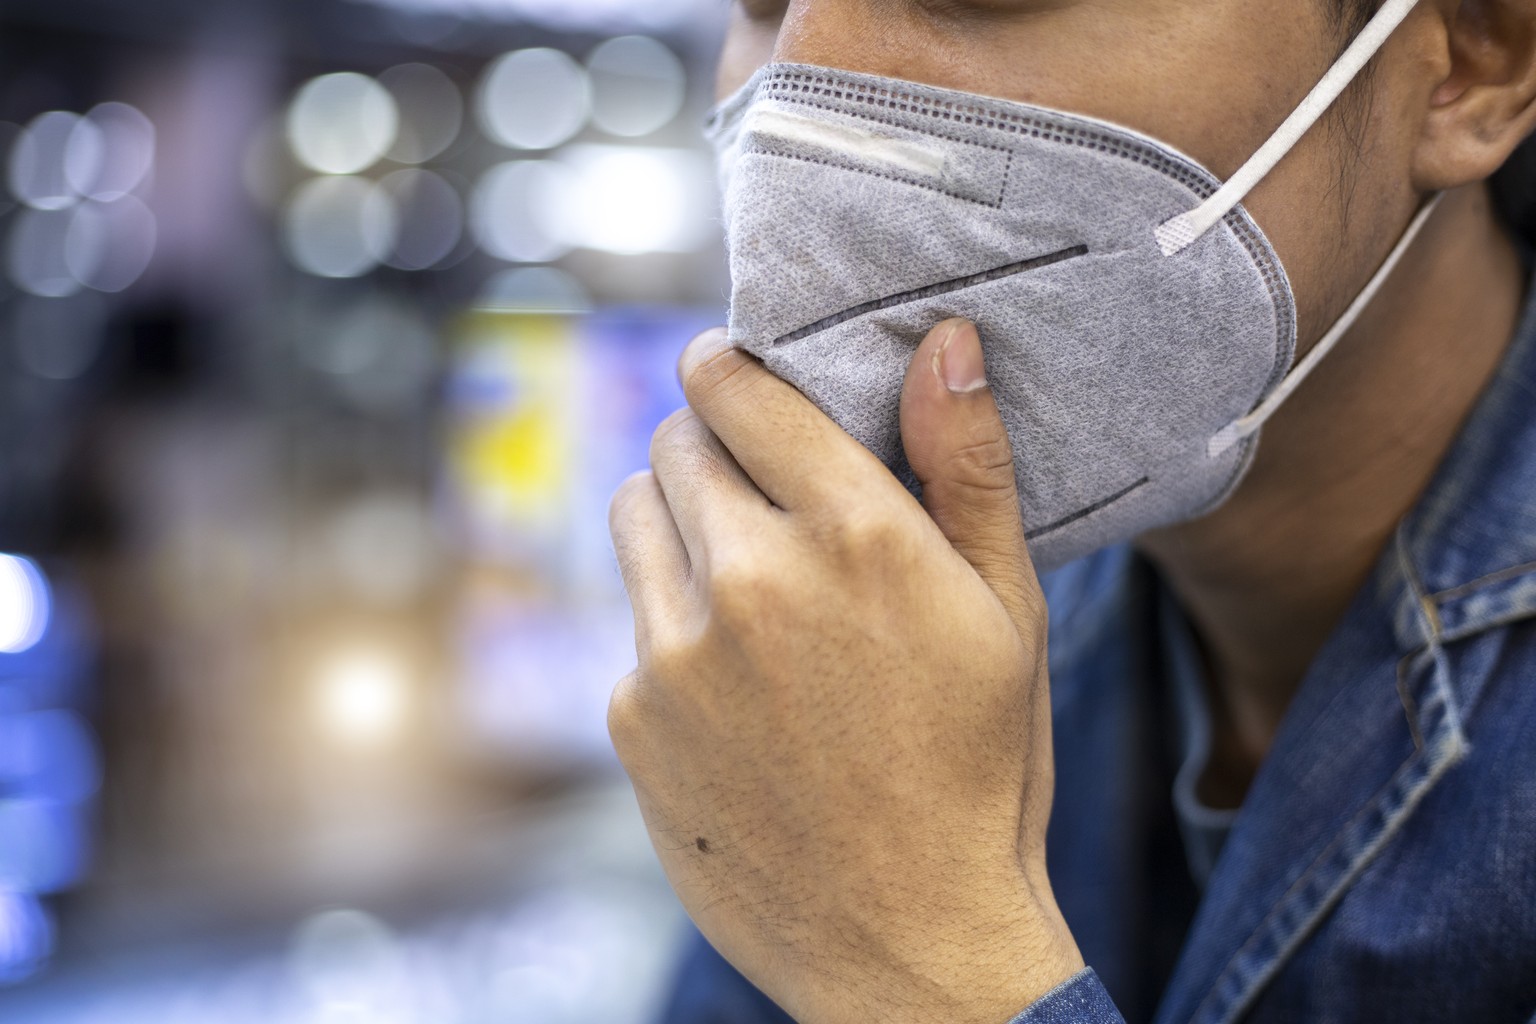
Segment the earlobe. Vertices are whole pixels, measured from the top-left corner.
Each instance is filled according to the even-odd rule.
[[[1450,70],[1430,91],[1421,137],[1414,155],[1414,185],[1422,191],[1446,190],[1486,179],[1501,167],[1520,143],[1536,129],[1536,0],[1460,0],[1446,16],[1444,50],[1440,63]]]

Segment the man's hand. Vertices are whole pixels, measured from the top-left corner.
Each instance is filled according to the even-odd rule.
[[[610,515],[615,547],[636,614],[639,667],[614,692],[609,725],[669,879],[699,928],[751,980],[804,1024],[1002,1024],[1083,966],[1045,879],[1044,840],[1053,784],[1045,650],[1046,614],[1020,524],[1009,442],[986,381],[974,327],[958,319],[937,326],[918,347],[900,404],[904,445],[925,496],[921,506],[874,457],[788,385],[712,331],[691,344],[680,367],[690,406],[661,425],[652,444],[653,471],[629,479],[615,497]]]

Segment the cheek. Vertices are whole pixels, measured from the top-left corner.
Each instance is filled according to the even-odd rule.
[[[774,19],[761,19],[749,17],[740,7],[733,6],[727,31],[723,42],[716,81],[716,100],[723,100],[742,86],[758,68],[772,60],[780,22]]]
[[[1298,309],[1298,358],[1310,350],[1362,290],[1397,240],[1418,205],[1407,174],[1409,154],[1402,149],[1392,113],[1379,96],[1374,106],[1346,129],[1341,121],[1324,119],[1249,197],[1245,205],[1278,251],[1289,278]]]
[[[1280,256],[1296,300],[1298,316],[1298,358],[1308,351],[1326,329],[1327,310],[1334,304],[1331,277],[1339,273],[1344,203],[1348,193],[1340,189],[1340,167],[1328,145],[1319,143],[1327,133],[1320,129],[1312,133],[1254,189],[1244,204]]]

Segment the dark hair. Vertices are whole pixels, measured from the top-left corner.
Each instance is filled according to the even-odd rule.
[[[1510,226],[1530,242],[1536,245],[1536,134],[1532,134],[1518,147],[1507,162],[1490,180],[1491,191],[1497,208]],[[1345,38],[1351,38],[1361,30],[1378,8],[1380,0],[1330,0],[1330,14],[1336,27]]]

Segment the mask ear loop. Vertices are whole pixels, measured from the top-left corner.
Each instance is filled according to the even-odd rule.
[[[1158,227],[1154,233],[1165,256],[1174,256],[1202,237],[1242,202],[1249,192],[1287,155],[1318,120],[1323,116],[1415,7],[1419,0],[1386,0],[1382,7],[1302,102],[1254,155],[1214,194],[1195,209],[1174,217]]]
[[[1273,391],[1254,411],[1222,429],[1208,442],[1208,454],[1212,459],[1221,456],[1239,442],[1257,432],[1326,357],[1362,315],[1395,269],[1443,198],[1443,193],[1437,193],[1429,199],[1414,218],[1395,247],[1361,292],[1335,324]]]
[[[1154,237],[1166,257],[1176,256],[1210,231],[1235,209],[1326,113],[1415,8],[1419,0],[1387,0],[1297,108],[1247,162],[1210,197],[1194,209],[1171,218],[1156,228]],[[1208,456],[1216,458],[1259,430],[1332,350],[1363,313],[1402,258],[1441,200],[1437,194],[1424,205],[1380,268],[1333,327],[1254,411],[1222,429],[1208,443]]]

